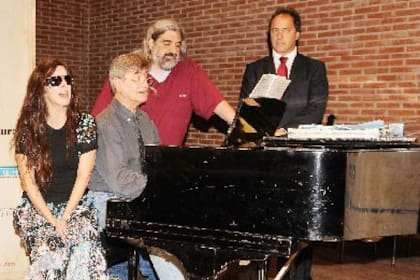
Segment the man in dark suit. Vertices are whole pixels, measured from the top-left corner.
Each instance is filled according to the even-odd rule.
[[[268,31],[271,55],[251,63],[247,65],[243,78],[240,96],[242,98],[248,97],[251,92],[263,74],[269,73],[282,75],[291,80],[291,81],[283,96],[282,100],[286,102],[286,109],[275,134],[279,136],[287,133],[287,128],[296,127],[300,124],[304,124],[321,123],[324,115],[328,97],[328,82],[325,65],[322,61],[316,60],[298,53],[297,47],[301,31],[301,21],[299,13],[295,9],[288,7],[280,7],[273,14],[269,22]],[[296,262],[296,268],[295,279],[304,280],[311,279],[310,273],[311,269],[312,249],[310,245],[301,252]],[[254,279],[255,277],[246,276],[240,279]]]
[[[270,20],[268,32],[271,55],[251,63],[247,65],[243,78],[240,96],[242,98],[248,97],[251,92],[263,74],[270,73],[275,74],[281,65],[280,58],[282,57],[287,58],[286,65],[286,76],[291,82],[285,92],[282,100],[287,103],[286,110],[279,125],[279,129],[276,134],[290,127],[296,127],[300,124],[304,124],[321,123],[326,107],[328,95],[328,83],[325,64],[322,61],[316,60],[298,53],[297,49],[298,41],[300,37],[301,27],[300,15],[295,9],[287,7],[286,8],[280,7],[275,11]]]

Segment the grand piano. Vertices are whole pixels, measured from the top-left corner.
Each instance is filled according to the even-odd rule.
[[[401,141],[295,141],[280,137],[263,136],[255,145],[245,147],[236,145],[216,148],[147,146],[146,151],[148,183],[143,193],[133,201],[112,200],[108,202],[106,234],[110,238],[117,238],[131,244],[164,250],[174,256],[182,265],[188,279],[218,279],[228,264],[240,260],[265,260],[270,256],[290,258],[309,241],[336,241],[368,238],[374,236],[406,235],[416,233],[419,213],[420,181],[420,147],[411,142]]]
[[[107,227],[106,231],[109,237],[140,239],[148,246],[158,247],[170,252],[180,259],[192,279],[210,279],[230,261],[241,259],[265,259],[269,254],[288,257],[298,248],[300,241],[337,241],[345,239],[348,230],[351,236],[347,239],[359,239],[377,236],[412,234],[416,232],[418,215],[420,152],[418,147],[367,144],[353,148],[347,144],[328,146],[322,143],[315,146],[278,144],[274,146],[244,149],[177,147],[146,147],[149,182],[143,194],[133,201],[110,201],[108,205]],[[363,197],[354,202],[347,195],[352,190],[346,189],[346,177],[359,176],[358,166],[352,164],[369,165],[373,159],[375,166],[363,166],[377,172],[383,167],[394,173],[384,174],[374,172],[362,175],[371,178],[361,178],[362,184],[377,176],[390,177],[402,172],[404,176],[391,179],[395,189],[391,198],[385,196],[382,201],[364,203]],[[368,182],[364,187],[371,197],[382,188],[386,189],[391,186],[376,186]],[[356,220],[357,224],[345,221],[346,209],[350,219]],[[375,226],[371,229],[359,228],[364,224],[368,225],[373,222]],[[355,159],[349,163],[351,157],[361,157],[361,163]],[[381,217],[383,225],[377,224]],[[357,215],[362,215],[361,219],[357,220]]]

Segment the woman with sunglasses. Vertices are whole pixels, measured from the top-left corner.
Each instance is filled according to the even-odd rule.
[[[66,64],[56,59],[47,59],[40,62],[33,71],[28,81],[27,90],[18,120],[13,141],[16,159],[23,191],[22,201],[13,212],[14,225],[21,238],[30,258],[30,267],[27,279],[76,279],[80,280],[109,279],[105,273],[106,264],[99,237],[96,213],[92,205],[87,202],[85,195],[96,157],[97,142],[96,135],[96,124],[92,115],[78,112],[78,102],[72,86],[73,79]]]

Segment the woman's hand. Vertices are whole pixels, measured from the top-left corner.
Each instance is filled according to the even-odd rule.
[[[65,220],[61,218],[60,218],[58,219],[57,219],[54,225],[55,227],[56,232],[58,233],[63,240],[67,239],[67,224]]]

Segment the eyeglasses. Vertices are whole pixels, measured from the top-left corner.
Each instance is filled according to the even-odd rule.
[[[65,75],[63,76],[53,76],[49,78],[46,79],[46,83],[48,86],[55,87],[60,86],[63,80],[64,79],[67,85],[72,85],[73,81],[73,77],[69,75]]]

